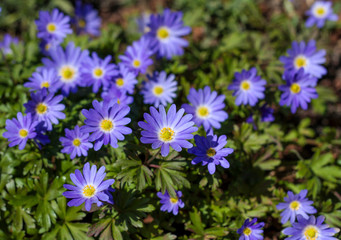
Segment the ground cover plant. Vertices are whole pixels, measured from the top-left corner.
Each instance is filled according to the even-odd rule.
[[[42,0],[20,1],[5,0],[0,3],[0,98],[0,147],[0,239],[241,239],[333,240],[341,238],[341,97],[341,24],[340,19],[341,1],[197,0],[153,1],[46,1]]]

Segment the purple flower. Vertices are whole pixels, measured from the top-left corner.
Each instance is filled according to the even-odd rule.
[[[285,228],[282,232],[287,235],[293,235],[290,237],[285,238],[285,240],[337,240],[337,238],[333,237],[338,231],[338,230],[334,228],[329,228],[328,224],[323,224],[323,223],[325,219],[323,216],[318,216],[316,220],[315,216],[311,216],[307,219],[300,215],[297,216],[297,222],[293,223],[291,227]]]
[[[42,53],[47,56],[49,56],[51,50],[56,49],[56,47],[60,45],[62,42],[62,40],[59,40],[54,39],[50,40],[42,40],[39,45],[40,48]]]
[[[262,240],[263,238],[262,233],[263,235],[263,230],[261,229],[265,226],[264,222],[261,222],[256,224],[257,220],[257,218],[255,218],[250,221],[249,219],[246,220],[241,228],[237,230],[237,232],[240,236],[239,240]]]
[[[248,71],[243,69],[242,72],[235,72],[233,83],[229,85],[228,90],[234,90],[233,96],[237,96],[236,99],[235,104],[238,106],[242,104],[245,105],[250,104],[251,106],[255,106],[259,99],[264,99],[264,93],[265,89],[266,81],[259,76],[257,76],[257,72],[256,68],[252,68]]]
[[[60,111],[64,110],[65,106],[64,104],[59,104],[62,100],[64,96],[58,95],[56,96],[52,93],[47,92],[46,88],[43,89],[35,93],[31,92],[31,97],[33,99],[24,104],[26,109],[25,113],[31,113],[33,118],[39,122],[44,120],[44,126],[46,126],[48,131],[52,130],[52,123],[57,124],[59,123],[58,119],[65,119],[65,114]]]
[[[332,4],[332,2],[328,1],[316,1],[306,13],[307,17],[308,15],[309,17],[305,23],[306,27],[311,27],[315,24],[316,24],[318,28],[322,28],[324,25],[326,20],[335,21],[339,20],[337,15],[333,13]]]
[[[265,104],[260,108],[261,116],[261,121],[264,122],[272,122],[276,119],[275,118],[273,115],[274,109],[270,107],[266,107],[268,106]]]
[[[80,69],[82,62],[88,60],[88,54],[89,54],[88,50],[82,51],[79,47],[75,47],[74,43],[70,42],[67,46],[64,53],[62,46],[57,46],[56,49],[50,49],[50,56],[53,60],[46,58],[41,59],[46,67],[55,69],[60,77],[62,88],[62,92],[64,95],[68,95],[70,91],[75,93],[77,90],[77,85],[82,85],[80,74]]]
[[[170,213],[171,212],[175,215],[177,215],[179,210],[179,208],[183,208],[184,207],[184,203],[183,202],[180,198],[182,197],[182,193],[181,191],[177,191],[176,193],[176,197],[175,198],[171,197],[170,196],[168,192],[167,193],[167,189],[163,195],[162,192],[158,192],[157,195],[161,200],[160,201],[161,205],[162,203],[161,210],[162,211],[166,211]]]
[[[67,205],[70,207],[75,206],[79,206],[85,202],[85,210],[90,211],[92,203],[96,203],[99,207],[103,204],[102,202],[109,202],[109,196],[103,192],[108,189],[115,181],[114,179],[111,179],[103,181],[106,175],[105,171],[105,167],[103,166],[97,171],[96,165],[93,165],[90,170],[90,164],[86,163],[83,168],[83,175],[77,168],[75,173],[71,173],[70,177],[72,181],[76,186],[68,184],[63,184],[64,188],[71,191],[66,191],[62,194],[67,198],[71,198]]]
[[[43,125],[46,123],[42,121],[40,122],[39,122],[35,128],[37,135],[34,139],[35,143],[37,144],[39,149],[41,149],[42,145],[46,145],[46,144],[50,143],[49,137],[46,135],[47,127]]]
[[[157,107],[161,104],[165,106],[169,103],[173,103],[173,98],[177,97],[176,96],[175,92],[177,88],[177,83],[175,80],[175,75],[171,74],[167,77],[167,75],[165,71],[161,71],[160,73],[158,72],[154,72],[153,76],[147,75],[149,81],[145,82],[143,88],[141,92],[144,97],[144,103],[147,104],[152,104],[156,107]]]
[[[44,88],[46,88],[51,92],[55,92],[59,89],[61,85],[60,78],[57,73],[54,69],[49,69],[44,67],[42,68],[32,74],[32,77],[29,78],[29,82],[26,82],[24,85],[25,87],[30,88],[30,91],[38,91]]]
[[[51,13],[51,15],[49,12],[45,11],[40,11],[39,14],[39,19],[35,21],[38,31],[37,37],[45,40],[48,41],[53,39],[58,40],[63,40],[66,36],[67,34],[71,34],[72,30],[69,23],[71,19],[67,16],[65,16],[61,11],[60,13],[58,9],[53,9]]]
[[[224,111],[225,105],[224,103],[225,97],[224,95],[220,95],[215,91],[211,92],[210,87],[207,86],[203,89],[199,89],[197,92],[195,89],[191,88],[188,96],[187,97],[188,101],[193,105],[185,104],[181,105],[185,109],[186,113],[192,114],[194,116],[193,121],[199,126],[203,125],[205,130],[208,131],[212,127],[219,129],[221,126],[220,122],[224,121],[228,118],[228,114]]]
[[[285,224],[289,219],[291,223],[295,223],[296,216],[300,215],[304,218],[307,219],[309,218],[308,214],[314,214],[318,211],[312,206],[309,205],[313,204],[313,201],[309,201],[306,197],[306,196],[308,192],[307,190],[302,190],[299,194],[295,195],[290,191],[288,191],[288,197],[284,197],[284,203],[280,203],[275,207],[279,210],[284,210],[281,214],[282,219],[281,220],[281,224]]]
[[[207,135],[207,137],[196,135],[194,136],[196,147],[193,147],[187,151],[191,154],[195,154],[197,156],[190,162],[194,165],[200,163],[204,166],[208,166],[209,173],[214,174],[216,170],[216,165],[220,165],[224,168],[229,168],[230,166],[229,162],[224,158],[235,151],[231,148],[224,148],[227,142],[227,138],[224,134],[218,138],[218,135],[213,135],[212,129]]]
[[[322,50],[316,51],[316,44],[314,40],[310,40],[307,45],[304,41],[298,43],[298,42],[294,41],[292,43],[292,49],[289,49],[287,52],[289,56],[280,56],[280,60],[284,65],[285,71],[292,73],[298,72],[300,68],[304,69],[306,73],[310,74],[315,77],[319,78],[328,72],[325,68],[319,64],[325,63],[325,59],[326,51]]]
[[[188,35],[191,31],[190,27],[184,25],[182,18],[183,16],[182,12],[172,12],[168,9],[165,9],[163,14],[150,15],[150,22],[149,26],[151,31],[146,35],[152,39],[152,45],[154,52],[156,52],[158,56],[163,57],[170,59],[174,56],[181,56],[184,52],[183,48],[188,46],[188,41],[183,38],[183,36]]]
[[[300,105],[302,109],[306,110],[308,107],[308,103],[313,99],[318,97],[315,87],[317,83],[317,78],[313,77],[310,75],[305,73],[303,69],[294,74],[289,73],[285,72],[283,76],[284,80],[286,80],[286,85],[282,85],[278,87],[283,92],[281,96],[280,103],[281,106],[285,105],[290,106],[291,104],[291,112],[294,114]]]
[[[138,41],[133,42],[132,46],[128,46],[126,50],[124,55],[120,55],[119,58],[122,62],[125,65],[131,70],[135,72],[136,76],[140,71],[142,74],[146,73],[147,69],[149,65],[153,64],[153,60],[149,57],[151,57],[152,53],[149,49],[150,42],[147,37],[143,37]]]
[[[83,61],[82,66],[80,69],[81,76],[82,80],[82,84],[85,86],[92,86],[93,93],[97,93],[100,87],[102,86],[106,88],[110,85],[110,81],[117,73],[116,69],[115,71],[116,65],[114,64],[110,64],[112,57],[108,56],[103,60],[98,57],[97,53],[93,52],[92,57],[87,59],[87,61]]]
[[[142,13],[142,15],[136,19],[136,22],[138,26],[138,31],[143,34],[148,33],[150,31],[150,27],[148,26],[150,23],[150,14],[148,13]]]
[[[134,99],[132,98],[134,97],[129,96],[124,92],[123,92],[120,90],[114,85],[113,84],[110,88],[102,92],[101,96],[103,99],[103,101],[105,101],[119,104],[128,105],[132,103]]]
[[[101,19],[98,15],[98,10],[94,9],[92,5],[88,4],[84,4],[79,0],[77,2],[76,0],[75,13],[75,18],[73,19],[73,23],[75,23],[76,27],[77,33],[85,33],[90,34],[96,36],[100,36]]]
[[[3,133],[3,137],[8,139],[9,143],[9,147],[12,147],[18,145],[20,150],[24,149],[28,139],[32,139],[36,137],[37,133],[35,132],[35,128],[38,123],[38,122],[33,119],[30,113],[29,113],[25,116],[20,112],[17,113],[17,118],[13,118],[12,120],[8,119],[6,121],[6,126],[5,128],[7,131]]]
[[[115,86],[123,92],[127,92],[131,94],[134,92],[135,85],[138,83],[135,72],[130,69],[131,68],[126,67],[123,63],[119,63],[118,66],[118,72],[116,77],[115,78]]]
[[[84,121],[85,125],[81,127],[81,131],[85,133],[92,133],[90,137],[89,136],[89,141],[95,141],[94,150],[97,151],[104,145],[110,144],[114,148],[118,148],[118,140],[124,140],[124,135],[132,133],[131,129],[125,126],[130,123],[131,119],[124,117],[129,113],[130,109],[127,105],[120,105],[116,103],[103,102],[99,102],[95,99],[92,103],[94,108],[89,110],[83,109],[82,113],[87,119]]]
[[[79,126],[77,125],[74,130],[65,129],[65,136],[67,137],[60,137],[59,139],[62,144],[63,148],[64,147],[60,152],[70,154],[70,158],[73,159],[77,156],[79,157],[82,156],[87,156],[87,153],[88,149],[93,147],[93,144],[89,142],[88,137],[89,139],[89,133],[85,133],[81,132]]]
[[[16,37],[12,37],[11,35],[7,34],[5,34],[2,41],[0,43],[0,49],[3,53],[5,55],[12,54],[11,44],[13,44],[17,45],[19,43],[19,39]]]
[[[192,119],[192,115],[188,114],[183,117],[185,110],[181,108],[177,113],[175,104],[172,104],[167,114],[163,105],[159,105],[159,113],[154,107],[150,107],[150,111],[151,115],[147,113],[144,113],[144,118],[147,122],[142,121],[138,122],[138,125],[145,130],[141,132],[142,137],[140,139],[142,143],[147,144],[152,144],[152,149],[156,149],[161,147],[161,155],[164,157],[168,155],[170,145],[175,151],[180,152],[183,146],[185,148],[190,148],[193,146],[190,142],[186,141],[193,138],[192,132],[197,131],[197,127],[193,127],[194,123],[191,119]]]

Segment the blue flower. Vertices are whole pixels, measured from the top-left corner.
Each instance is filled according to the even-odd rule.
[[[61,89],[63,94],[67,95],[71,92],[77,92],[77,85],[82,85],[80,71],[81,66],[82,62],[89,59],[88,55],[89,55],[88,49],[83,51],[78,47],[75,47],[74,43],[70,41],[64,52],[62,47],[58,46],[54,49],[50,49],[50,56],[53,60],[46,58],[41,59],[46,67],[55,69],[60,77],[62,87]]]
[[[3,53],[5,55],[12,54],[11,44],[13,44],[17,45],[19,43],[19,39],[16,37],[12,37],[11,35],[7,34],[5,34],[2,41],[0,43],[0,49]]]
[[[214,174],[216,170],[216,165],[221,166],[224,168],[229,168],[230,166],[229,162],[224,158],[235,151],[231,148],[224,148],[227,143],[227,138],[224,134],[218,138],[218,135],[213,135],[212,129],[207,135],[207,137],[196,135],[194,136],[196,147],[193,147],[187,151],[191,154],[195,154],[196,156],[191,163],[195,165],[195,164],[202,163],[203,167],[207,165],[210,174]]]
[[[87,61],[83,61],[82,66],[80,69],[81,76],[82,80],[82,84],[85,86],[92,86],[93,93],[97,93],[100,87],[102,86],[106,89],[110,84],[111,79],[117,74],[116,68],[116,64],[110,64],[112,57],[108,56],[103,60],[98,57],[97,53],[93,52],[91,58],[87,59]]]
[[[167,189],[163,195],[162,192],[158,192],[157,195],[161,200],[160,201],[161,205],[162,203],[161,210],[162,211],[166,211],[170,213],[171,212],[175,215],[177,215],[179,210],[179,208],[183,208],[184,207],[184,203],[183,202],[180,198],[182,197],[182,193],[181,191],[177,191],[176,193],[176,197],[175,198],[171,197],[170,196],[168,192],[167,193]]]
[[[105,171],[105,167],[103,166],[97,171],[96,165],[93,165],[90,170],[90,164],[86,163],[83,168],[83,175],[77,168],[75,173],[71,173],[70,177],[72,181],[76,186],[68,184],[63,184],[63,187],[70,191],[66,191],[62,194],[67,198],[73,199],[66,204],[70,207],[75,206],[79,206],[85,202],[85,207],[86,211],[90,211],[92,203],[96,203],[98,207],[99,206],[103,205],[103,202],[107,202],[110,200],[108,195],[103,191],[109,190],[111,185],[116,181],[113,179],[103,181],[106,175]]]
[[[8,119],[6,121],[6,126],[5,128],[7,131],[3,133],[3,137],[8,139],[9,143],[9,147],[12,147],[18,145],[20,150],[24,149],[28,140],[30,139],[34,139],[35,138],[37,134],[35,130],[35,126],[39,123],[33,119],[30,113],[29,113],[25,116],[20,112],[17,113],[17,118],[13,118],[12,120]]]
[[[46,145],[46,144],[50,143],[49,137],[46,135],[47,127],[45,126],[45,122],[42,121],[38,123],[35,129],[37,135],[34,139],[34,140],[37,145],[40,150],[42,146],[42,145]]]
[[[185,104],[181,105],[185,109],[186,113],[192,114],[194,116],[193,121],[199,126],[203,125],[205,130],[208,131],[212,127],[219,129],[221,126],[220,122],[224,121],[228,118],[228,114],[224,111],[225,105],[224,103],[225,97],[224,95],[220,95],[215,91],[211,92],[210,87],[207,86],[203,89],[199,89],[197,92],[195,89],[191,88],[188,96],[187,97],[188,101],[193,105]]]
[[[75,12],[75,18],[73,19],[73,23],[75,23],[76,27],[77,33],[85,33],[90,34],[95,36],[99,36],[100,34],[101,19],[98,15],[98,10],[94,9],[92,5],[88,4],[81,4],[83,3],[80,0],[76,1]]]
[[[143,88],[141,92],[144,97],[144,103],[147,104],[152,104],[156,107],[157,107],[161,104],[165,106],[169,103],[173,103],[173,98],[177,97],[176,96],[175,92],[177,88],[177,83],[175,80],[175,75],[171,74],[167,77],[167,75],[165,71],[161,71],[160,73],[158,72],[154,72],[153,76],[147,75],[149,81],[145,82]]]
[[[29,81],[24,84],[25,87],[30,88],[30,91],[38,91],[44,88],[46,88],[51,92],[56,92],[61,86],[60,78],[57,73],[54,69],[50,69],[43,67],[38,70],[38,71],[33,73],[32,75],[33,76],[28,79]]]
[[[44,126],[47,127],[48,131],[52,130],[52,123],[57,124],[59,123],[58,119],[65,119],[65,114],[60,111],[64,110],[65,106],[64,104],[59,104],[62,100],[64,96],[58,95],[56,96],[52,93],[48,93],[46,88],[43,89],[35,93],[31,92],[31,97],[33,99],[24,104],[26,109],[25,113],[31,113],[33,118],[39,122],[42,121],[44,122]]]
[[[316,220],[315,216],[311,216],[307,219],[300,215],[297,216],[297,222],[293,223],[292,227],[285,228],[282,232],[286,235],[293,235],[290,237],[285,238],[285,240],[337,240],[337,238],[333,237],[338,231],[338,230],[334,228],[329,228],[328,224],[323,224],[323,223],[325,219],[323,216],[318,216]]]
[[[86,124],[81,127],[81,131],[85,133],[92,133],[88,140],[92,142],[95,141],[94,150],[97,151],[104,145],[110,144],[113,148],[118,148],[118,140],[124,140],[124,135],[131,134],[132,130],[126,126],[132,119],[124,117],[129,113],[130,109],[127,105],[120,105],[116,103],[103,102],[99,102],[96,100],[92,101],[93,109],[87,110],[83,108],[82,113],[86,118],[84,122]]]
[[[62,144],[63,148],[60,152],[70,154],[70,158],[73,159],[77,156],[79,157],[82,156],[87,156],[87,153],[88,149],[93,147],[93,144],[89,142],[88,137],[89,139],[89,133],[84,133],[80,131],[80,127],[77,125],[74,130],[65,129],[65,136],[67,137],[60,137],[59,139]]]
[[[288,191],[288,197],[284,198],[285,203],[280,203],[276,206],[278,210],[284,210],[281,214],[282,219],[281,220],[281,224],[285,224],[289,219],[291,223],[294,223],[296,219],[296,216],[300,215],[304,218],[307,219],[309,218],[308,214],[314,214],[318,211],[310,204],[313,204],[313,201],[309,201],[309,200],[306,196],[308,192],[307,190],[302,190],[299,194],[295,195],[290,191]]]
[[[38,31],[37,37],[43,39],[47,41],[54,39],[59,41],[64,39],[65,38],[67,34],[71,34],[72,30],[69,23],[70,22],[70,18],[62,13],[57,9],[53,9],[51,13],[51,15],[49,12],[45,11],[40,11],[39,14],[39,19],[35,21],[36,25],[37,25]]]
[[[135,72],[133,71],[125,65],[121,63],[118,64],[117,74],[114,79],[115,83],[115,86],[123,92],[127,92],[131,94],[134,92],[135,85],[138,83]]]
[[[242,104],[245,105],[250,104],[251,106],[255,106],[259,99],[264,99],[264,93],[265,89],[266,81],[259,76],[257,76],[257,72],[256,68],[252,68],[248,71],[243,69],[241,73],[237,72],[235,73],[233,82],[229,85],[228,90],[234,90],[233,96],[237,96],[236,99],[235,104],[238,106]]]
[[[324,25],[326,20],[333,21],[337,21],[338,19],[338,15],[333,13],[332,4],[332,2],[328,1],[316,1],[306,13],[309,17],[305,23],[306,27],[311,27],[315,24],[316,24],[318,28],[322,28]]]
[[[263,235],[263,231],[262,228],[263,228],[265,224],[262,222],[256,224],[257,220],[257,218],[255,218],[250,221],[249,219],[246,220],[241,228],[237,230],[237,232],[240,236],[239,240],[262,240],[263,238],[262,233]]]
[[[283,92],[281,96],[280,103],[281,106],[286,105],[291,107],[291,112],[294,114],[300,105],[302,109],[306,110],[308,107],[308,103],[313,99],[318,97],[315,87],[317,83],[317,78],[313,77],[310,75],[305,73],[303,69],[299,69],[301,70],[293,74],[286,71],[283,76],[284,80],[286,80],[286,84],[278,87]]]
[[[111,102],[119,104],[127,105],[131,104],[134,100],[133,97],[130,96],[120,90],[114,85],[113,85],[108,89],[104,90],[101,94],[101,96],[103,99],[103,101]]]
[[[284,65],[285,71],[292,73],[298,72],[300,68],[303,68],[306,73],[310,74],[315,77],[319,78],[327,73],[327,69],[320,65],[321,64],[325,63],[325,59],[326,51],[322,50],[316,51],[316,44],[314,40],[310,40],[307,45],[304,41],[298,43],[298,42],[294,41],[292,43],[292,49],[289,49],[287,52],[289,56],[280,56],[280,60]]]
[[[170,59],[174,56],[181,56],[184,52],[183,48],[188,46],[188,41],[183,38],[183,36],[188,35],[191,31],[190,27],[184,25],[182,18],[183,16],[182,12],[172,12],[168,9],[165,9],[163,14],[150,15],[150,22],[149,26],[151,31],[146,35],[152,39],[152,47],[155,53],[156,52],[158,56],[163,57]]]
[[[270,107],[267,106],[267,104],[265,104],[260,108],[261,116],[261,121],[264,122],[273,122],[275,119],[274,114],[273,116],[274,110],[274,109]]]
[[[140,139],[142,143],[147,144],[152,144],[152,149],[156,149],[161,147],[161,155],[164,157],[168,155],[170,145],[175,151],[179,152],[182,151],[182,148],[190,148],[193,146],[190,142],[186,141],[193,138],[192,132],[198,131],[196,127],[193,127],[194,123],[191,119],[192,119],[192,115],[188,114],[182,117],[185,111],[184,109],[180,109],[177,113],[175,104],[172,104],[167,114],[163,105],[159,105],[159,112],[154,107],[150,107],[150,111],[151,115],[147,113],[144,113],[144,119],[148,122],[141,121],[137,124],[143,129],[144,129],[141,133],[142,137]]]
[[[56,47],[60,45],[62,42],[62,40],[59,40],[53,39],[51,40],[42,40],[39,45],[41,51],[45,56],[49,56],[51,50],[56,49]]]

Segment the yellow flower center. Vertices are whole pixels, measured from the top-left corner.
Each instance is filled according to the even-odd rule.
[[[216,152],[215,149],[211,148],[209,148],[206,153],[208,157],[212,157],[215,156]]]
[[[77,147],[80,146],[81,142],[79,138],[75,138],[73,141],[73,145]]]
[[[134,60],[132,66],[133,64],[133,67],[137,68],[141,66],[141,64],[140,60],[136,59]]]
[[[108,119],[103,119],[100,124],[100,129],[101,127],[102,131],[109,132],[113,129],[114,126],[112,121]]]
[[[24,138],[28,136],[28,131],[25,129],[20,129],[19,132],[19,136],[22,138]]]
[[[44,114],[46,113],[48,108],[47,105],[46,105],[43,103],[39,103],[36,108],[36,112],[39,114]]]
[[[175,204],[176,203],[178,202],[178,198],[170,198],[171,203]]]
[[[119,78],[116,80],[116,84],[118,87],[122,87],[124,84],[124,79],[123,78]]]
[[[164,92],[164,91],[163,87],[159,86],[155,86],[153,89],[153,91],[154,95],[159,96]]]
[[[79,27],[84,28],[86,26],[86,22],[82,19],[81,18],[78,22]]]
[[[293,83],[290,88],[291,92],[295,94],[299,93],[301,90],[301,88],[299,84],[295,83]]]
[[[304,233],[304,234],[306,238],[306,240],[316,240],[318,237],[318,230],[313,226],[309,226],[305,228]]]
[[[48,88],[50,86],[49,82],[46,81],[41,83],[41,88]]]
[[[173,140],[174,132],[171,128],[167,127],[165,127],[161,129],[160,133],[160,137],[162,141],[167,142]]]
[[[249,236],[252,232],[252,230],[251,229],[247,227],[247,229],[246,227],[243,231],[244,235]]]
[[[250,85],[249,81],[245,80],[243,81],[242,81],[240,85],[241,89],[245,91],[249,90],[251,85]]]
[[[315,10],[315,14],[320,17],[325,15],[326,11],[325,8],[321,7],[317,7]]]
[[[52,44],[47,43],[45,46],[45,50],[48,51],[50,49],[51,45]]]
[[[300,207],[300,203],[297,201],[292,201],[290,204],[290,208],[293,210],[298,210]]]
[[[103,74],[103,70],[100,68],[95,68],[93,72],[94,75],[99,78],[100,76],[101,78]]]
[[[75,73],[75,69],[71,67],[67,66],[63,66],[65,67],[62,67],[59,73],[60,77],[61,75],[61,80],[65,82],[69,82],[73,80]]]
[[[303,56],[299,56],[297,57],[296,57],[294,61],[295,65],[295,67],[299,69],[299,68],[306,67],[307,65],[307,59]]]
[[[117,103],[120,104],[120,99],[117,99]]]
[[[89,198],[94,196],[95,194],[96,189],[95,188],[93,185],[86,185],[83,189],[83,194],[84,196]]]
[[[158,29],[157,33],[157,37],[162,40],[167,39],[169,36],[169,30],[167,28],[163,27],[162,27]]]
[[[204,118],[208,116],[209,114],[209,109],[205,106],[202,106],[198,107],[197,111],[197,115],[200,117]]]
[[[55,24],[53,23],[49,23],[46,27],[47,31],[50,33],[54,33],[55,32],[57,28]]]

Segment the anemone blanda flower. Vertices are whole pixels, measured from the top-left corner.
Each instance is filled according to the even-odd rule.
[[[70,27],[70,17],[66,16],[61,12],[57,9],[53,9],[51,13],[51,14],[47,11],[40,11],[39,14],[39,19],[35,21],[38,31],[37,37],[43,39],[47,41],[54,39],[58,40],[62,40],[67,36],[65,35],[70,34],[72,33],[72,29]]]
[[[135,86],[138,82],[136,78],[136,73],[129,68],[124,64],[119,62],[117,70],[117,74],[115,78],[114,77],[115,85],[115,86],[123,92],[127,92],[131,94],[135,91],[134,90]]]
[[[243,69],[242,72],[235,72],[234,77],[233,83],[229,85],[228,90],[234,90],[233,96],[237,96],[235,102],[236,105],[238,106],[242,104],[245,105],[250,104],[251,106],[255,106],[259,99],[264,99],[264,93],[265,89],[266,81],[257,75],[257,68],[252,68],[248,71]]]
[[[138,27],[138,31],[143,34],[148,33],[150,31],[150,27],[148,26],[150,23],[150,14],[148,13],[142,13],[142,15],[136,19],[136,22]]]
[[[308,192],[307,190],[303,190],[298,194],[294,195],[292,191],[288,191],[288,197],[284,197],[284,203],[280,203],[275,207],[279,210],[284,210],[281,214],[282,219],[281,220],[281,224],[285,224],[289,219],[291,223],[294,223],[297,215],[301,215],[301,216],[306,219],[310,218],[308,214],[314,214],[318,211],[310,204],[313,204],[313,201],[310,201],[306,196]]]
[[[83,51],[78,47],[75,47],[74,43],[70,42],[64,51],[62,47],[58,46],[54,49],[50,49],[50,55],[51,59],[43,58],[42,61],[46,67],[55,69],[60,77],[60,80],[62,84],[61,90],[64,95],[68,95],[70,91],[75,93],[77,89],[77,85],[82,85],[81,80],[80,73],[80,69],[82,62],[89,59],[88,55],[89,55],[88,49]]]
[[[157,107],[161,104],[165,106],[167,106],[168,103],[172,103],[174,98],[176,97],[177,82],[175,80],[175,75],[171,74],[167,77],[167,75],[165,71],[161,71],[160,73],[158,72],[154,72],[153,76],[147,75],[149,81],[145,82],[143,88],[141,92],[144,97],[144,103],[147,104],[151,104]]]
[[[332,2],[328,1],[316,1],[306,13],[307,17],[308,15],[309,17],[305,23],[306,27],[312,27],[315,23],[318,28],[322,28],[327,20],[332,21],[338,21],[338,17],[336,13],[335,15],[333,12],[332,6]]]
[[[261,116],[261,121],[264,122],[273,122],[275,119],[274,114],[273,116],[274,109],[270,107],[267,106],[267,104],[265,104],[260,108]]]
[[[2,41],[0,43],[0,49],[3,53],[4,55],[11,54],[12,54],[11,44],[15,44],[15,45],[19,43],[19,39],[17,37],[13,37],[9,34],[5,34]]]
[[[48,56],[51,50],[56,49],[56,47],[60,45],[62,42],[63,41],[58,39],[56,40],[57,39],[45,40],[44,39],[40,42],[39,46],[42,53],[46,56]]]
[[[190,162],[195,165],[195,164],[202,163],[203,167],[207,165],[210,174],[214,174],[216,170],[216,165],[225,168],[229,168],[230,163],[224,158],[235,151],[231,148],[224,148],[227,143],[227,136],[223,135],[219,137],[217,135],[213,135],[213,131],[211,130],[207,133],[207,137],[196,135],[194,137],[196,146],[188,150],[189,153],[197,156]]]
[[[153,60],[150,58],[152,54],[151,50],[150,49],[150,42],[148,38],[143,36],[140,40],[133,42],[132,46],[128,46],[126,50],[124,55],[120,55],[119,58],[122,62],[125,65],[131,70],[135,72],[137,75],[140,71],[142,74],[146,73],[147,69],[149,65],[153,64]]]
[[[128,95],[120,90],[114,85],[113,85],[108,89],[104,90],[101,95],[104,101],[112,102],[125,105],[128,105],[132,103],[134,99],[133,98],[133,97]]]
[[[17,118],[13,118],[12,120],[8,119],[6,121],[6,126],[5,128],[7,131],[3,133],[3,137],[8,139],[9,143],[9,147],[12,147],[18,145],[20,150],[24,149],[26,145],[28,139],[32,139],[36,137],[37,133],[35,132],[35,128],[38,123],[38,122],[33,119],[30,113],[29,113],[25,116],[20,112],[17,113]]]
[[[71,173],[70,177],[72,181],[76,186],[69,184],[64,184],[63,187],[70,191],[66,191],[62,194],[67,198],[73,199],[66,204],[70,207],[75,206],[79,206],[85,202],[85,210],[90,211],[92,203],[96,203],[99,207],[105,202],[109,201],[109,196],[103,192],[111,187],[110,186],[116,181],[113,179],[103,181],[106,175],[105,171],[105,167],[103,166],[97,171],[96,165],[93,165],[90,170],[90,164],[86,163],[83,168],[83,175],[77,168],[75,173]]]
[[[286,84],[278,87],[283,92],[281,96],[280,103],[281,106],[286,105],[291,107],[291,112],[294,114],[299,106],[305,110],[308,108],[308,103],[313,99],[318,97],[315,87],[317,83],[317,78],[313,77],[310,75],[305,73],[303,69],[300,69],[298,72],[293,74],[286,71],[283,76],[284,80],[286,80]]]
[[[262,240],[263,238],[262,233],[263,235],[263,231],[262,228],[263,228],[265,224],[263,222],[257,223],[257,218],[255,218],[250,221],[249,219],[246,220],[241,228],[237,230],[237,232],[240,236],[239,240]]]
[[[329,226],[328,225],[323,223],[325,219],[323,216],[319,216],[316,220],[315,216],[311,216],[307,219],[300,215],[298,215],[297,218],[297,222],[293,223],[292,227],[285,228],[282,232],[286,235],[293,235],[290,237],[285,238],[285,240],[337,240],[337,238],[333,237],[339,230],[338,230],[334,228],[329,228]]]
[[[50,143],[49,137],[46,134],[47,128],[45,125],[44,127],[45,123],[43,120],[36,125],[35,130],[37,134],[34,140],[40,150],[42,146],[42,145],[46,145],[46,144]]]
[[[108,56],[103,60],[98,57],[97,53],[93,52],[91,58],[88,58],[87,61],[83,61],[80,71],[82,80],[82,84],[85,86],[92,86],[93,93],[97,93],[100,87],[102,86],[106,89],[109,85],[111,80],[117,73],[116,69],[115,71],[116,66],[115,64],[111,64],[110,62],[112,58],[111,56]]]
[[[46,88],[51,92],[56,92],[61,86],[60,78],[55,70],[56,69],[51,69],[43,67],[37,71],[32,74],[32,75],[33,76],[28,79],[29,81],[24,84],[25,87],[30,88],[30,91],[38,91],[44,88]]]
[[[132,133],[131,129],[125,126],[130,123],[131,119],[126,117],[125,116],[129,113],[130,109],[127,105],[120,105],[116,103],[112,102],[99,102],[95,99],[92,103],[93,107],[89,110],[83,109],[82,114],[86,117],[85,122],[84,120],[85,125],[81,127],[81,131],[85,133],[92,133],[90,137],[89,136],[89,141],[95,141],[94,150],[97,151],[104,145],[110,144],[113,148],[118,148],[118,140],[124,140],[124,135]]]
[[[321,64],[325,63],[325,58],[326,52],[324,49],[317,51],[316,48],[316,43],[314,40],[310,40],[307,44],[304,41],[300,42],[292,41],[292,49],[289,49],[287,52],[289,56],[280,56],[280,60],[284,65],[285,71],[293,73],[298,72],[300,68],[304,69],[306,73],[310,74],[315,77],[319,78],[326,74],[327,70]]]
[[[65,129],[65,137],[60,137],[59,139],[62,144],[63,148],[60,152],[70,154],[70,158],[73,159],[77,156],[79,157],[82,156],[87,156],[87,151],[94,146],[93,145],[93,144],[89,142],[88,137],[89,139],[89,133],[84,133],[80,131],[80,127],[78,126],[79,125],[75,126],[74,130]]]
[[[175,151],[180,152],[184,148],[190,148],[193,146],[190,142],[186,141],[193,138],[192,132],[197,131],[197,127],[193,127],[194,123],[191,119],[192,119],[192,115],[190,114],[183,116],[185,109],[180,109],[177,113],[175,104],[172,104],[169,109],[167,114],[163,105],[159,105],[159,112],[154,107],[150,107],[150,114],[144,112],[144,118],[147,122],[141,121],[137,124],[143,129],[144,129],[141,133],[142,137],[140,139],[142,143],[147,144],[152,144],[152,149],[156,149],[161,147],[161,155],[164,157],[168,155],[170,145]]]
[[[176,193],[176,197],[175,198],[171,197],[167,191],[167,189],[163,195],[162,192],[158,192],[157,195],[161,200],[160,201],[161,205],[162,203],[161,210],[162,211],[166,211],[170,213],[171,212],[175,215],[177,215],[179,210],[179,208],[183,208],[184,207],[184,203],[180,198],[182,197],[182,193],[181,191],[177,191]]]
[[[77,33],[85,33],[90,34],[95,36],[99,36],[100,34],[101,19],[98,15],[98,11],[90,4],[84,4],[83,5],[81,1],[76,1],[75,12],[75,16],[73,20],[76,26]]]
[[[163,57],[170,59],[174,56],[178,56],[183,55],[184,51],[183,48],[188,46],[188,41],[183,38],[183,37],[191,32],[191,28],[184,25],[182,18],[183,16],[182,12],[173,12],[169,9],[165,9],[162,14],[155,14],[150,16],[150,21],[149,26],[151,31],[146,35],[152,39],[152,43],[151,44],[154,51],[158,56]]]
[[[189,113],[193,115],[193,121],[199,126],[203,125],[205,130],[208,131],[212,127],[219,129],[221,126],[220,122],[224,121],[228,118],[228,114],[223,110],[225,106],[224,102],[225,98],[225,95],[220,95],[215,91],[211,92],[210,87],[206,86],[204,89],[200,89],[197,91],[193,88],[190,89],[190,93],[187,97],[188,101],[193,105],[183,104],[181,107],[185,109],[186,113]]]
[[[65,114],[60,111],[64,110],[65,106],[66,105],[58,103],[62,101],[63,97],[62,95],[53,96],[55,95],[52,93],[48,93],[46,88],[44,88],[36,93],[32,92],[31,95],[31,100],[24,104],[26,109],[25,113],[31,113],[33,118],[39,122],[44,120],[44,126],[46,126],[48,131],[52,130],[52,123],[57,124],[59,123],[58,119],[65,119]]]

